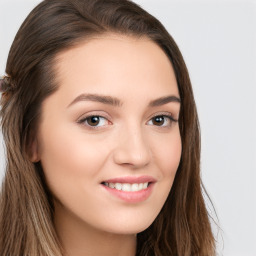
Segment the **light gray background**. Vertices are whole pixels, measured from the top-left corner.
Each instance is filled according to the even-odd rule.
[[[160,0],[137,0],[136,2],[158,18],[166,27],[181,49],[189,70],[193,86],[200,119],[202,135],[202,179],[214,203],[219,219],[219,224],[222,229],[218,236],[218,247],[219,255],[230,256],[256,256],[256,190],[255,186],[256,178],[255,172],[256,168],[256,76],[256,1],[241,0],[237,1],[232,0],[224,1],[203,0],[199,1],[189,0],[184,1]],[[36,0],[0,0],[0,74],[4,75],[4,68],[11,43],[21,23],[33,7],[40,1]],[[1,163],[0,176],[4,174],[4,152],[2,146],[0,154]]]

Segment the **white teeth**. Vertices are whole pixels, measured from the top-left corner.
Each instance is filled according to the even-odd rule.
[[[146,189],[148,185],[148,183],[144,183],[143,185],[143,189]]]
[[[122,190],[122,184],[120,183],[115,183],[114,186],[115,184],[115,189],[120,190]]]
[[[134,192],[142,190],[147,188],[149,183],[148,182],[144,183],[135,183],[131,184],[127,183],[106,183],[105,181],[104,185],[114,189],[120,190],[128,192]]]
[[[122,185],[122,189],[123,191],[127,191],[127,192],[131,191],[131,185],[127,183],[126,183]]]
[[[143,189],[143,183],[141,183],[138,185],[138,189],[141,190]]]
[[[131,186],[131,190],[134,191],[138,191],[139,189],[139,185],[135,183],[136,184],[132,184]]]
[[[115,188],[115,184],[113,183],[109,183],[108,187],[109,186],[111,188]]]

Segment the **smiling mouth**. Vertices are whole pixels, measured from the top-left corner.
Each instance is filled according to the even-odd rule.
[[[147,200],[153,192],[154,186],[157,181],[154,177],[146,175],[137,177],[134,176],[130,176],[118,177],[106,180],[102,182],[101,181],[101,186],[109,193],[115,197],[116,197],[122,200],[122,201],[130,204],[139,203]]]
[[[121,191],[130,192],[135,192],[147,189],[151,182],[139,183],[113,183],[103,182],[102,184],[107,187]]]

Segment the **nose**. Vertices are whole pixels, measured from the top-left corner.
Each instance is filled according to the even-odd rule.
[[[116,164],[123,165],[128,165],[135,169],[141,168],[146,166],[150,163],[151,157],[150,147],[149,146],[145,138],[141,129],[135,128],[134,127],[130,129],[125,129],[119,136],[116,147],[114,151],[114,161]]]

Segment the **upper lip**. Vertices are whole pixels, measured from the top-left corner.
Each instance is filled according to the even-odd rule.
[[[156,182],[156,179],[151,176],[143,175],[145,176],[126,176],[113,178],[106,180],[105,180],[102,182],[109,183],[131,183],[129,184],[136,183],[144,183],[148,182],[148,183],[152,182]]]

